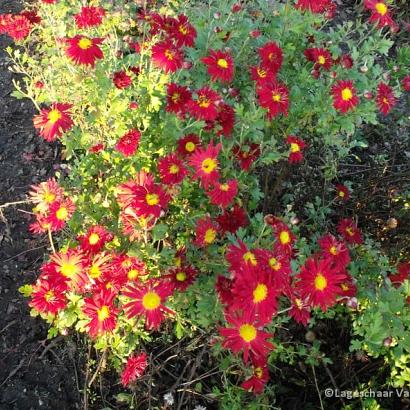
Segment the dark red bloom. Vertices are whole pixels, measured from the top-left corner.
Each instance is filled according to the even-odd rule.
[[[113,238],[113,235],[106,230],[103,226],[99,225],[94,225],[89,228],[85,234],[80,236],[77,238],[80,243],[81,249],[85,252],[96,254],[102,250],[106,243],[110,242]]]
[[[262,358],[258,357],[259,358],[254,359],[252,364],[253,368],[253,372],[252,376],[241,384],[241,387],[246,390],[252,392],[256,395],[262,393],[265,387],[265,386],[269,379],[269,372],[266,358]]]
[[[211,200],[211,204],[215,205],[220,206],[224,208],[231,204],[238,192],[238,183],[236,179],[232,179],[224,183],[216,182],[212,187],[207,193]]]
[[[138,355],[134,354],[129,357],[127,361],[126,365],[121,374],[121,384],[125,387],[136,381],[136,379],[141,377],[145,370],[147,366],[147,356],[145,352],[143,352]]]
[[[189,47],[194,47],[195,41],[197,34],[196,30],[193,25],[189,23],[188,18],[184,15],[180,15],[175,19],[175,23],[172,28],[171,33],[171,37],[175,40],[178,47],[184,46]]]
[[[240,166],[243,170],[248,171],[255,160],[259,159],[260,153],[260,145],[255,143],[248,143],[241,146],[235,146],[232,151],[235,157],[239,160]]]
[[[39,313],[52,314],[54,315],[67,306],[67,300],[65,296],[65,292],[67,288],[65,281],[54,277],[52,278],[40,277],[33,287],[31,298],[30,306],[37,310]]]
[[[214,145],[212,140],[206,148],[206,149],[201,147],[196,149],[194,153],[189,157],[189,165],[195,169],[194,179],[200,179],[203,186],[206,190],[211,184],[214,184],[219,178],[219,162],[217,157],[219,153],[222,148],[222,144]]]
[[[326,234],[317,241],[321,249],[324,258],[333,261],[335,267],[340,270],[344,270],[350,261],[350,257],[349,250],[344,242],[339,242],[334,236],[330,234]]]
[[[167,99],[166,112],[172,112],[176,114],[184,115],[187,110],[187,105],[191,99],[191,93],[187,87],[178,85],[174,83],[167,84],[167,95],[166,99]]]
[[[378,86],[376,100],[376,104],[380,112],[385,116],[389,114],[393,107],[397,104],[397,100],[393,92],[392,88],[385,83],[381,82]]]
[[[404,77],[401,82],[402,84],[403,89],[406,91],[410,92],[410,75],[408,75]]]
[[[172,269],[168,274],[162,277],[169,279],[173,285],[175,289],[182,292],[186,290],[195,280],[198,273],[193,266],[183,266],[176,268]]]
[[[338,225],[337,228],[338,232],[343,236],[346,241],[352,244],[362,244],[363,242],[363,238],[361,232],[353,221],[353,220],[349,218],[345,218],[345,219],[340,220]]]
[[[295,136],[289,135],[286,140],[289,145],[290,143],[290,151],[288,159],[289,164],[290,163],[298,163],[302,161],[303,161],[303,157],[302,150],[306,147],[306,143],[301,139]]]
[[[335,109],[343,113],[347,113],[349,110],[353,110],[359,103],[359,99],[356,94],[356,91],[353,85],[353,81],[340,80],[332,87],[331,91],[333,96],[333,105]]]
[[[127,88],[132,84],[132,80],[130,76],[124,71],[119,71],[114,73],[113,78],[113,82],[116,88],[121,89]]]
[[[231,55],[220,50],[215,51],[210,48],[210,55],[206,57],[201,58],[202,62],[207,65],[208,73],[211,77],[212,81],[220,80],[223,82],[232,82],[234,75],[234,63]]]
[[[132,129],[125,134],[125,135],[120,138],[115,146],[116,150],[120,152],[127,157],[134,155],[138,148],[141,134],[137,129]]]
[[[165,73],[178,71],[177,70],[182,67],[184,58],[182,51],[174,46],[172,42],[167,40],[168,41],[163,41],[156,44],[152,47],[152,60],[155,66],[162,69]]]
[[[175,184],[180,184],[183,180],[187,174],[187,170],[183,163],[177,156],[175,153],[172,153],[158,160],[158,168],[161,180],[161,182],[168,185]]]
[[[283,54],[282,50],[277,43],[273,42],[268,42],[262,47],[257,50],[262,61],[262,67],[267,70],[270,71],[276,75],[280,69],[282,65],[283,61]]]
[[[397,288],[401,286],[402,283],[406,280],[410,279],[410,261],[406,262],[404,262],[400,263],[397,267],[397,273],[395,274],[390,274],[388,277],[393,285]]]
[[[223,234],[227,233],[225,232],[235,233],[239,228],[247,226],[249,224],[249,220],[247,215],[244,209],[235,204],[232,210],[224,210],[223,213],[216,218],[217,222],[221,228]]]
[[[364,7],[371,11],[370,22],[377,23],[377,28],[382,28],[387,25],[391,27],[391,28],[395,28],[397,25],[393,20],[389,12],[388,5],[382,0],[364,0]]]
[[[75,63],[81,65],[89,65],[93,68],[97,59],[103,59],[103,53],[99,47],[103,40],[102,38],[89,38],[85,36],[77,35],[75,37],[66,39],[67,44],[66,51],[67,56]]]
[[[195,134],[188,134],[178,140],[178,146],[177,150],[179,154],[183,157],[189,156],[193,154],[196,150],[197,148],[201,146],[200,143],[199,137]]]
[[[83,6],[78,14],[74,15],[75,22],[78,28],[85,28],[97,26],[101,24],[102,20],[106,13],[104,9],[100,7],[88,6]]]
[[[331,55],[329,51],[325,49],[321,48],[313,48],[305,50],[305,55],[308,60],[314,62],[314,68],[315,70],[319,70],[321,68],[328,71],[330,70],[333,64],[333,60]]]
[[[192,99],[188,104],[188,111],[196,120],[214,121],[218,116],[218,110],[217,106],[222,102],[222,98],[215,91],[208,87],[203,87],[195,92],[196,98]]]
[[[337,199],[344,201],[347,201],[350,197],[350,192],[347,186],[346,186],[342,184],[338,184],[335,186],[337,197]]]
[[[286,116],[288,115],[289,103],[289,97],[288,90],[285,84],[278,82],[276,80],[270,83],[265,83],[257,87],[257,92],[259,104],[264,108],[268,109],[268,115],[269,119],[275,118],[281,113]]]

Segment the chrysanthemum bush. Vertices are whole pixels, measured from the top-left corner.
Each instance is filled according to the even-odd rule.
[[[122,372],[122,385],[131,386],[144,371],[148,359],[140,341],[152,341],[152,331],[174,332],[177,339],[201,330],[207,333],[216,357],[222,359],[227,374],[240,372],[243,389],[260,394],[269,380],[269,364],[277,360],[292,361],[295,354],[309,359],[314,365],[325,359],[317,346],[293,350],[275,335],[275,329],[292,320],[306,327],[325,316],[352,315],[355,335],[351,349],[364,350],[373,356],[384,355],[395,368],[395,384],[402,385],[410,381],[406,368],[410,360],[409,315],[407,307],[409,264],[402,255],[395,255],[394,263],[379,251],[377,243],[363,233],[355,216],[340,212],[336,219],[332,208],[351,201],[356,187],[337,178],[337,164],[356,147],[367,147],[361,129],[365,123],[377,125],[380,118],[394,111],[401,96],[409,91],[408,49],[398,49],[398,61],[386,61],[393,35],[400,30],[390,2],[365,0],[360,7],[361,20],[335,23],[339,12],[333,1],[289,1],[283,4],[256,1],[245,4],[211,1],[205,6],[192,2],[140,7],[123,2],[92,1],[87,7],[77,0],[42,1],[21,14],[0,16],[0,31],[11,35],[21,46],[8,50],[14,71],[23,75],[16,83],[16,98],[29,97],[39,110],[33,121],[40,138],[61,143],[67,172],[32,187],[29,195],[34,204],[33,234],[49,235],[51,251],[40,270],[37,282],[21,289],[30,299],[31,312],[50,322],[50,337],[75,331],[88,334],[98,350],[104,350],[115,368]],[[293,202],[276,199],[284,205],[282,215],[263,215],[261,205],[269,188],[258,183],[261,170],[286,164],[296,171],[310,150],[323,153],[332,171],[325,174],[325,192],[318,192],[317,202],[306,206],[306,222],[293,212]]]

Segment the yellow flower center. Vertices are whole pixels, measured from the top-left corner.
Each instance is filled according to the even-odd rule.
[[[45,301],[48,302],[54,297],[54,292],[51,290],[50,290],[46,292],[44,296]]]
[[[264,284],[258,284],[254,290],[253,293],[253,303],[257,304],[266,299],[268,293],[268,289],[266,285]]]
[[[63,276],[70,278],[74,276],[77,272],[78,271],[78,267],[75,264],[68,262],[64,263],[63,263],[60,269],[60,273],[61,272]]]
[[[181,34],[186,35],[188,32],[188,28],[184,25],[180,25],[178,29],[179,29],[179,31]]]
[[[281,263],[275,258],[273,257],[269,259],[269,265],[273,270],[278,271],[281,267]]]
[[[198,105],[202,108],[208,108],[210,106],[211,102],[208,98],[202,95],[200,95],[197,101]]]
[[[316,276],[314,283],[316,289],[320,291],[323,291],[327,286],[327,279],[320,273],[319,272]]]
[[[295,143],[291,143],[290,146],[291,144],[291,152],[294,153],[299,152],[300,150],[300,149],[299,145]]]
[[[303,304],[301,299],[297,298],[295,300],[295,304],[297,308],[301,310],[303,308]]]
[[[352,90],[349,88],[344,88],[342,91],[341,95],[343,100],[346,101],[348,101],[352,99],[353,95]]]
[[[191,152],[193,152],[194,151],[196,147],[194,143],[190,141],[186,143],[185,146],[186,151]]]
[[[288,232],[286,231],[282,231],[279,236],[281,244],[285,245],[289,243],[290,241],[290,236]]]
[[[56,109],[53,109],[48,113],[47,117],[49,122],[53,124],[57,122],[60,118],[61,120],[62,115],[60,111]]]
[[[160,306],[161,300],[160,296],[155,292],[154,291],[150,291],[145,294],[142,300],[142,304],[145,309],[148,310],[154,310],[158,308]]]
[[[172,103],[176,103],[179,102],[180,98],[180,94],[176,92],[172,94],[171,99],[174,102]]]
[[[389,102],[387,98],[385,96],[383,99],[383,103],[387,105],[389,104]]]
[[[132,269],[128,271],[127,276],[129,280],[133,280],[138,277],[139,273],[138,270],[134,269]]]
[[[219,185],[220,190],[225,192],[229,191],[229,185],[226,183],[222,184]]]
[[[92,265],[89,271],[89,276],[94,279],[100,277],[101,273],[102,273],[98,265]]]
[[[185,272],[179,272],[176,275],[177,282],[178,281],[182,282],[186,280],[186,276],[187,277]]]
[[[153,206],[158,204],[159,202],[159,198],[157,194],[146,194],[146,201],[148,205]]]
[[[343,191],[339,191],[339,197],[343,198],[344,196],[345,198],[345,192]]]
[[[57,219],[60,220],[66,220],[68,217],[68,211],[66,207],[61,207],[57,210],[56,215]]]
[[[121,263],[121,267],[123,268],[127,268],[131,266],[132,264],[132,263],[131,259],[126,259]]]
[[[95,233],[92,233],[89,237],[89,243],[90,245],[94,245],[97,244],[100,239],[99,235]]]
[[[260,367],[258,367],[254,369],[254,373],[256,377],[260,379],[261,377],[262,379],[263,373],[263,369]]]
[[[174,164],[170,166],[169,171],[172,174],[177,174],[179,172],[180,168],[175,164]]]
[[[383,16],[387,13],[388,9],[387,7],[384,3],[380,2],[377,2],[375,6],[376,11],[382,16]]]
[[[273,93],[272,97],[273,101],[278,102],[282,101],[281,100],[281,95],[277,93]]]
[[[215,240],[217,234],[215,230],[211,228],[209,228],[208,230],[207,228],[204,238],[205,243],[210,244]]]
[[[220,58],[222,59],[218,59],[217,64],[220,67],[225,69],[228,68],[228,64],[227,60]]]
[[[349,286],[343,283],[341,285],[341,289],[345,292],[349,290]]]
[[[102,322],[103,321],[108,318],[109,318],[110,314],[110,311],[108,306],[104,305],[104,306],[97,310],[98,321]]]
[[[337,249],[335,246],[331,246],[329,250],[329,251],[332,255],[336,255],[338,254]]]
[[[353,229],[351,227],[347,227],[345,230],[349,236],[353,236],[354,234]]]
[[[267,75],[267,74],[266,70],[264,70],[260,68],[258,68],[257,71],[258,76],[261,78],[265,78]]]
[[[55,194],[54,194],[50,192],[46,192],[43,194],[43,198],[44,202],[48,203],[52,203],[55,199],[56,198]]]
[[[79,48],[84,50],[89,49],[92,45],[92,41],[90,39],[86,38],[81,38],[78,43]]]
[[[258,265],[257,264],[257,261],[255,256],[252,252],[248,251],[243,256],[243,260],[250,263],[254,266]]]
[[[245,342],[249,343],[253,341],[257,336],[257,331],[255,327],[253,325],[249,324],[244,324],[240,326],[239,331],[240,336]]]
[[[174,260],[174,262],[175,266],[180,267],[182,263],[181,257],[176,257]]]
[[[326,60],[324,56],[320,55],[318,58],[317,62],[322,65],[325,64]]]
[[[167,49],[168,50],[165,50],[164,54],[166,58],[170,61],[172,61],[174,59],[174,55],[171,51]]]
[[[206,158],[206,159],[202,161],[201,168],[205,173],[210,174],[217,166],[217,162],[212,158]]]

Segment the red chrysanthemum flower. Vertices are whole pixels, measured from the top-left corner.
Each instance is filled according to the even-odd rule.
[[[387,25],[394,29],[397,25],[393,20],[389,12],[388,5],[384,1],[378,0],[364,0],[364,7],[371,11],[371,15],[369,21],[373,23],[377,23],[377,28],[382,28]]]
[[[171,41],[163,41],[156,44],[152,47],[152,58],[153,64],[157,67],[161,69],[166,73],[170,72],[174,72],[181,68],[183,64],[184,58],[183,54],[181,50],[175,47]]]
[[[228,83],[232,81],[234,76],[234,63],[231,55],[220,50],[215,51],[211,49],[209,49],[210,55],[206,57],[201,58],[201,60],[207,67],[208,73],[211,77],[211,80],[214,81],[220,80],[224,82]]]
[[[283,54],[282,50],[277,43],[273,42],[268,42],[262,47],[258,49],[258,52],[262,62],[262,67],[270,71],[276,75],[280,69],[282,65],[283,61]]]
[[[269,379],[269,373],[266,358],[259,357],[254,359],[252,364],[253,366],[253,372],[252,376],[241,384],[241,387],[245,390],[252,392],[256,395],[262,393],[265,387],[265,386]]]
[[[205,217],[196,221],[196,238],[194,244],[199,247],[205,247],[211,245],[217,238],[219,227],[212,221],[210,217]]]
[[[274,233],[276,238],[275,249],[278,253],[283,253],[287,255],[291,255],[292,251],[292,247],[296,239],[290,229],[284,222],[279,222],[273,226]]]
[[[258,99],[260,106],[268,110],[268,115],[269,119],[275,118],[281,113],[286,116],[288,115],[289,103],[289,97],[288,90],[285,84],[279,82],[275,80],[271,83],[266,83],[258,87],[257,86],[257,91]]]
[[[176,184],[180,184],[183,180],[187,174],[187,170],[183,163],[177,156],[175,153],[172,153],[158,160],[158,169],[162,183],[169,185]]]
[[[289,145],[290,143],[290,151],[288,159],[288,162],[292,164],[293,163],[298,163],[302,161],[303,161],[303,155],[302,150],[306,147],[306,143],[301,139],[295,136],[289,135],[286,140]]]
[[[256,268],[250,264],[244,264],[236,277],[232,290],[234,297],[231,307],[233,309],[239,309],[245,312],[252,312],[259,320],[261,324],[269,323],[277,310],[277,302],[278,292],[274,285],[272,275],[265,271]]]
[[[263,249],[257,249],[254,251],[259,263],[259,267],[265,271],[269,274],[273,281],[273,285],[277,292],[281,292],[285,293],[288,287],[290,280],[291,271],[290,260],[288,255],[279,252],[275,252]]]
[[[340,80],[332,87],[331,91],[333,96],[333,105],[335,109],[343,113],[347,112],[354,109],[359,103],[359,99],[356,94],[356,91],[353,85],[353,81]]]
[[[289,317],[293,318],[296,322],[301,324],[305,326],[307,325],[310,319],[310,305],[308,300],[303,300],[299,295],[293,294],[290,297],[291,304],[291,308],[288,312]]]
[[[177,268],[171,269],[168,274],[163,277],[168,278],[171,282],[174,288],[181,292],[185,291],[195,280],[198,273],[193,266],[182,266]]]
[[[103,40],[102,38],[90,38],[81,35],[77,35],[72,38],[67,38],[66,41],[68,44],[66,48],[66,53],[69,58],[76,64],[83,65],[89,65],[93,68],[97,59],[101,59],[104,57],[102,51],[99,47]]]
[[[31,300],[29,305],[41,313],[50,314],[54,315],[65,308],[67,304],[65,293],[67,287],[64,281],[56,278],[51,279],[49,278],[45,279],[40,277],[33,287],[33,291],[31,295]]]
[[[381,82],[378,86],[376,100],[376,104],[380,112],[385,116],[389,114],[393,107],[397,104],[397,100],[393,92],[393,89],[385,83]]]
[[[132,204],[132,208],[135,209],[136,213],[138,216],[159,218],[161,214],[161,211],[166,209],[170,200],[170,196],[165,192],[161,185],[153,183],[146,183],[148,184],[135,186],[134,191],[134,198]]]
[[[18,42],[24,40],[28,36],[30,32],[32,27],[32,23],[29,18],[25,15],[14,15],[8,14],[6,15],[0,16],[0,33],[4,33],[10,36],[13,40]]]
[[[32,185],[29,194],[31,201],[36,205],[35,212],[45,213],[49,210],[50,205],[56,201],[62,201],[64,197],[64,190],[59,186],[57,182],[53,177],[48,180],[37,185]]]
[[[232,150],[234,156],[238,159],[241,169],[248,171],[255,160],[259,159],[260,153],[260,145],[255,143],[246,143],[240,147],[236,145]]]
[[[352,68],[353,66],[353,60],[351,56],[344,53],[340,59],[340,63],[343,68],[348,69]]]
[[[345,218],[345,219],[340,220],[338,225],[337,228],[338,232],[342,235],[347,242],[351,244],[362,244],[363,242],[363,238],[361,232],[353,221],[353,220],[349,218]]]
[[[93,27],[97,26],[101,24],[102,20],[106,13],[104,9],[100,7],[87,6],[83,6],[78,14],[74,15],[75,22],[78,28],[84,28]]]
[[[167,99],[166,112],[172,112],[179,115],[185,115],[187,108],[188,103],[191,101],[191,93],[187,87],[178,85],[174,83],[167,84],[167,95],[166,99]]]
[[[115,274],[123,283],[130,282],[134,282],[140,278],[141,276],[145,276],[147,273],[147,268],[145,263],[137,258],[122,254],[115,256],[112,262],[115,269]]]
[[[70,219],[76,208],[75,205],[70,198],[66,198],[60,201],[56,201],[51,204],[49,208],[49,212],[47,216],[47,221],[50,225],[50,229],[53,231],[57,231],[62,229],[65,225],[68,220]]]
[[[343,201],[347,201],[350,197],[350,192],[347,186],[346,186],[342,184],[337,184],[335,185],[336,193],[336,198]]]
[[[210,184],[214,184],[218,180],[220,176],[219,171],[219,162],[217,158],[219,153],[222,148],[222,144],[213,145],[213,141],[212,140],[205,150],[201,147],[196,149],[194,153],[190,156],[189,161],[189,165],[195,169],[194,179],[200,179],[203,186],[206,190]]]
[[[111,254],[103,253],[105,252],[92,255],[91,254],[87,260],[85,269],[90,279],[90,286],[86,286],[87,291],[90,288],[95,291],[104,288],[109,288],[108,284],[111,277],[113,267]]]
[[[226,232],[235,233],[239,228],[247,226],[249,224],[249,220],[247,215],[244,209],[235,204],[232,210],[224,210],[223,213],[216,218],[216,221],[219,225],[222,233],[224,236]]]
[[[191,116],[198,120],[213,121],[218,117],[218,111],[217,106],[222,102],[222,98],[214,91],[208,87],[203,87],[195,92],[196,98],[189,101],[188,106],[188,110]]]
[[[164,313],[174,314],[175,313],[164,305],[167,297],[171,295],[173,291],[173,287],[171,283],[166,281],[159,281],[151,280],[143,284],[133,286],[131,285],[127,286],[122,294],[131,300],[123,306],[128,318],[131,318],[137,316],[145,316],[146,329],[158,329],[165,317]]]
[[[124,71],[119,71],[114,73],[113,78],[113,82],[116,88],[120,89],[124,89],[129,87],[132,83],[132,78]]]
[[[118,194],[117,196],[117,200],[119,204],[122,209],[126,208],[132,205],[135,198],[135,189],[139,186],[146,186],[154,184],[154,179],[153,175],[144,171],[141,171],[136,174],[135,180],[130,180],[118,186],[117,189]]]
[[[113,330],[116,328],[117,318],[119,311],[113,304],[113,301],[116,296],[116,293],[108,289],[102,289],[91,297],[83,299],[85,303],[82,311],[90,318],[90,322],[87,325],[88,331],[91,337],[95,338]]]
[[[216,182],[212,187],[207,193],[210,198],[211,204],[225,208],[232,203],[233,199],[234,199],[238,192],[238,183],[236,179],[232,179],[224,183]]]
[[[50,256],[50,263],[46,265],[47,269],[47,273],[59,280],[63,279],[71,290],[83,290],[89,281],[84,269],[86,262],[83,254],[76,249],[69,249],[65,252],[59,252],[55,253]]]
[[[404,77],[401,82],[402,84],[403,89],[406,91],[410,92],[410,75],[408,75]]]
[[[129,357],[127,361],[126,365],[121,374],[121,384],[125,387],[136,381],[136,379],[142,376],[148,364],[147,361],[147,356],[145,352],[143,352],[138,355],[134,354]]]
[[[126,157],[131,156],[135,154],[138,148],[141,136],[141,134],[137,129],[132,129],[120,138],[115,146],[115,149],[120,152]]]
[[[215,285],[215,289],[218,295],[221,304],[228,305],[231,303],[233,297],[232,292],[232,290],[233,280],[221,275],[218,275]]]
[[[300,291],[302,298],[307,298],[314,307],[320,306],[323,311],[325,311],[336,303],[336,297],[341,293],[340,285],[342,281],[347,277],[343,274],[341,274],[336,270],[332,268],[332,260],[330,259],[316,260],[318,259],[308,258],[298,276],[299,280],[298,287]]]
[[[306,49],[304,53],[308,61],[311,61],[315,63],[314,66],[314,70],[318,70],[321,68],[328,71],[331,69],[333,62],[332,56],[328,50],[321,48],[309,48],[311,49]]]
[[[49,107],[41,109],[39,114],[33,117],[33,123],[35,128],[38,129],[40,134],[45,140],[50,142],[61,136],[62,134],[72,128],[73,124],[74,124],[71,118],[71,112],[72,104],[60,103],[53,103]]]
[[[339,301],[346,303],[350,298],[355,297],[357,293],[357,287],[354,283],[352,277],[346,272],[345,271],[346,279],[341,282],[340,287],[341,291],[340,293],[340,297]]]
[[[86,234],[82,235],[77,238],[80,243],[80,247],[84,252],[96,254],[102,250],[106,243],[110,242],[113,238],[113,235],[109,232],[101,225],[94,225],[87,230]]]
[[[332,1],[330,0],[298,0],[297,4],[294,7],[303,10],[308,10],[313,13],[320,14],[318,13],[323,13],[329,9],[332,5]]]
[[[397,267],[397,273],[395,274],[390,274],[388,277],[393,285],[393,286],[397,288],[401,286],[402,283],[406,280],[410,279],[410,262],[401,262]]]
[[[226,321],[234,327],[220,328],[219,332],[224,338],[222,345],[225,348],[229,349],[234,353],[238,353],[242,351],[245,363],[248,361],[250,354],[253,359],[264,357],[274,348],[273,344],[266,340],[274,335],[261,330],[261,325],[250,312],[244,312],[242,316],[240,317],[230,314],[226,314]]]
[[[25,10],[21,12],[20,15],[25,17],[33,24],[39,24],[42,20],[40,16],[38,15],[36,10]],[[1,31],[1,27],[0,29]]]
[[[221,102],[218,106],[218,114],[217,118],[213,121],[207,122],[207,127],[204,129],[207,131],[215,130],[217,136],[223,135],[229,137],[233,130],[235,122],[235,112],[233,108],[229,105]]]
[[[172,28],[170,34],[176,43],[178,47],[186,46],[187,47],[194,47],[195,41],[197,34],[196,30],[193,25],[189,23],[188,18],[184,15],[180,15],[175,19],[175,23]]]
[[[326,234],[317,241],[322,251],[323,257],[332,261],[334,265],[338,270],[342,270],[346,268],[350,261],[350,257],[349,250],[344,242],[339,242],[334,236],[330,234]]]
[[[91,153],[97,153],[102,152],[105,148],[105,147],[104,143],[97,143],[89,148],[88,151]]]
[[[251,78],[254,82],[255,81],[258,86],[260,86],[266,83],[270,83],[276,80],[276,75],[274,72],[262,67],[263,66],[253,66],[250,68]]]
[[[236,274],[241,272],[246,266],[254,267],[258,266],[258,260],[255,253],[249,250],[249,248],[240,240],[238,240],[238,244],[231,244],[228,246],[225,258],[229,263],[229,269],[232,273]]]
[[[199,137],[195,134],[188,134],[178,140],[178,146],[177,150],[179,154],[183,157],[186,157],[192,155],[197,149],[197,148],[201,146],[200,143]]]

